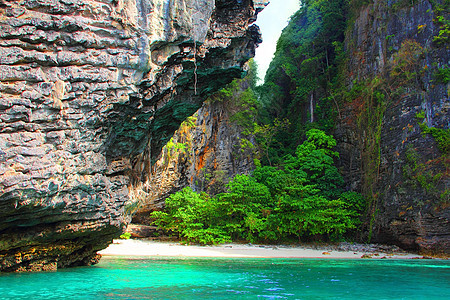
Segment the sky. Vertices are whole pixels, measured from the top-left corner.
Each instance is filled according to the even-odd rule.
[[[276,49],[276,43],[280,35],[282,30],[288,23],[290,16],[299,9],[300,0],[271,0],[268,6],[266,6],[264,10],[258,14],[256,23],[261,29],[263,41],[256,50],[255,60],[258,66],[258,74],[260,78],[260,83],[262,83],[266,72],[273,57],[273,55]]]

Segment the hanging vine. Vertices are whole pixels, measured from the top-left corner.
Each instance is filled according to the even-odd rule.
[[[193,28],[194,49],[194,56],[193,60],[194,64],[194,95],[197,95],[197,84],[198,80],[197,69],[197,63],[196,58],[197,54],[196,35],[195,37],[196,30],[196,26],[194,17],[200,12],[198,11],[193,14],[191,19]],[[194,8],[195,10],[198,6],[197,0],[195,0],[194,4]]]

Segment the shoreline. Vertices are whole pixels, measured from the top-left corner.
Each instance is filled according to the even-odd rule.
[[[389,251],[389,246],[371,247],[367,245],[343,243],[345,246],[327,245],[316,246],[312,247],[308,245],[297,246],[283,245],[267,245],[237,244],[235,243],[212,246],[188,245],[183,245],[176,242],[168,242],[144,240],[130,240],[115,240],[109,247],[98,252],[104,257],[125,256],[136,257],[134,256],[161,257],[175,257],[184,258],[188,257],[247,258],[312,258],[335,259],[417,259],[430,258],[417,254],[399,250]]]

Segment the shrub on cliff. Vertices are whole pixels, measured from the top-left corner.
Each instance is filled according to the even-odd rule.
[[[297,147],[296,156],[286,156],[283,169],[269,166],[257,167],[252,176],[242,175],[235,176],[228,185],[228,191],[211,197],[206,194],[198,194],[188,187],[166,199],[166,208],[164,212],[155,212],[151,215],[156,219],[155,224],[167,230],[177,232],[181,238],[191,242],[211,244],[240,240],[252,242],[261,241],[277,241],[296,237],[300,239],[321,236],[327,239],[339,237],[359,224],[359,217],[364,208],[362,197],[356,193],[342,193],[341,186],[343,180],[333,163],[333,157],[338,156],[332,149],[336,143],[333,137],[327,135],[322,131],[314,129],[307,132],[307,140]]]

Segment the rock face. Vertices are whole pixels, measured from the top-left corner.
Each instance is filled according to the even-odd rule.
[[[418,0],[413,4],[400,1],[375,1],[358,9],[354,23],[346,38],[347,49],[349,54],[348,69],[348,85],[356,89],[359,84],[359,95],[343,108],[341,121],[336,131],[341,157],[341,167],[351,188],[362,189],[371,201],[368,219],[368,234],[374,241],[396,244],[406,248],[432,252],[449,253],[450,246],[449,173],[449,155],[448,142],[437,143],[439,134],[448,136],[450,113],[449,82],[438,78],[438,73],[448,69],[449,58],[448,41],[437,38],[443,29],[440,16],[448,20],[448,5],[441,1],[428,1]]]
[[[1,0],[0,6],[0,271],[46,270],[95,263],[98,259],[96,252],[109,244],[125,227],[136,204],[148,194],[148,172],[165,144],[184,119],[195,112],[208,95],[241,75],[244,62],[254,55],[254,48],[260,40],[259,28],[249,25],[255,20],[257,12],[265,6],[267,1],[181,0],[112,0],[92,1],[70,0]]]
[[[253,142],[242,133],[242,129],[231,119],[233,106],[229,103],[208,101],[191,117],[186,120],[176,132],[168,144],[164,147],[160,157],[152,167],[147,189],[149,193],[133,217],[133,223],[150,224],[149,214],[153,211],[163,209],[165,199],[171,194],[189,186],[196,191],[203,191],[214,194],[225,191],[225,185],[237,174],[247,174],[254,169],[253,159],[255,150],[250,147],[241,147],[243,141]]]

